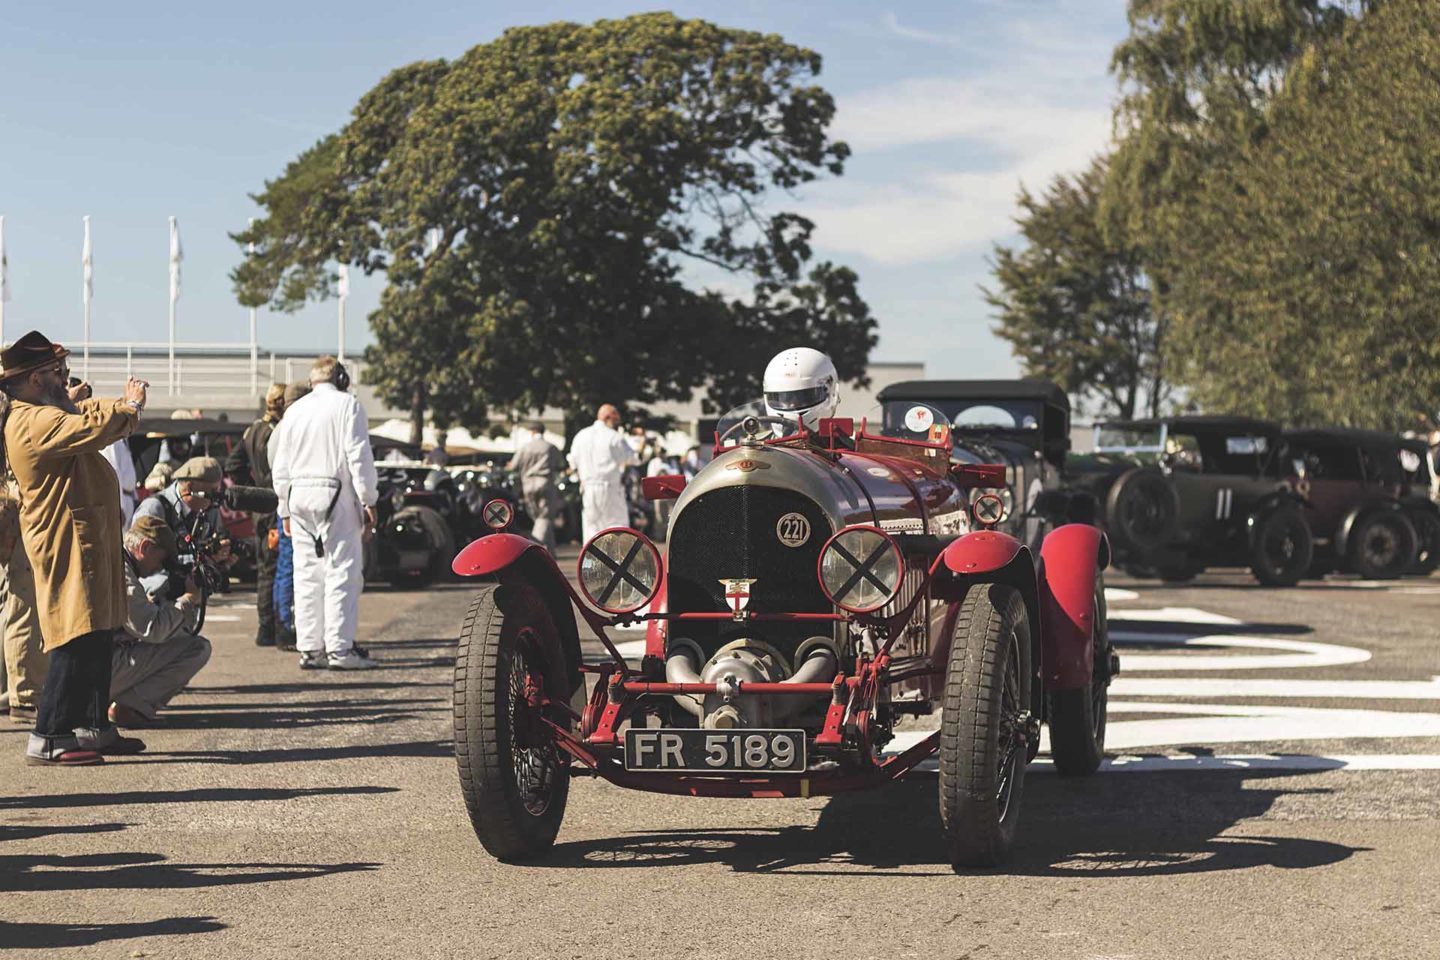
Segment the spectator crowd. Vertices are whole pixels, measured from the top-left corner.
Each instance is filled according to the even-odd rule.
[[[377,488],[365,417],[349,388],[348,372],[331,356],[317,360],[307,383],[271,386],[262,417],[250,426],[223,464],[216,457],[190,456],[187,442],[161,444],[159,459],[140,485],[127,442],[145,409],[148,384],[130,377],[120,399],[94,399],[88,385],[69,375],[68,350],[33,331],[0,352],[0,630],[3,634],[0,707],[14,722],[34,725],[25,752],[30,765],[94,766],[108,755],[140,753],[146,744],[119,731],[161,723],[159,713],[208,663],[212,644],[201,634],[209,592],[225,587],[235,554],[220,515],[226,480],[245,483],[255,524],[258,644],[299,652],[302,669],[366,670],[376,665],[355,642],[364,543],[373,533]]]

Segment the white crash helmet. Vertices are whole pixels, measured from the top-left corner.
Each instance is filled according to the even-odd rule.
[[[838,379],[835,366],[829,357],[820,351],[805,346],[783,350],[768,363],[763,378],[764,399],[768,415],[798,422],[811,431],[817,430],[820,419],[834,416],[839,402]]]

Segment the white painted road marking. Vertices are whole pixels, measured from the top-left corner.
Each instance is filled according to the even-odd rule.
[[[1230,770],[1255,771],[1292,771],[1319,772],[1331,770],[1366,771],[1440,770],[1440,755],[1426,754],[1275,755],[1271,754],[1245,755],[1203,755],[1178,754],[1165,756],[1120,756],[1104,759],[1098,773],[1144,773],[1211,772]],[[1054,772],[1053,762],[1041,756],[1027,767],[1027,775]],[[939,769],[936,758],[930,758],[916,766],[914,771],[933,772]],[[885,751],[887,755],[899,751],[891,746]]]
[[[1111,714],[1160,713],[1186,715],[1156,720],[1127,720],[1107,724],[1106,750],[1120,750],[1142,747],[1228,743],[1344,739],[1378,739],[1440,736],[1440,714],[1433,713],[1283,706],[1120,701],[1110,703]]]
[[[1188,624],[1240,625],[1243,621],[1230,617],[1190,607],[1166,607],[1157,609],[1129,609],[1106,617],[1112,628],[1132,621],[1151,622],[1162,622]]]
[[[1111,603],[1138,600],[1140,595],[1137,591],[1121,588],[1111,587],[1107,587],[1103,590],[1106,601]]]
[[[1110,696],[1133,696],[1201,698],[1233,698],[1393,699],[1440,700],[1440,676],[1427,681],[1363,681],[1267,679],[1143,678],[1123,676],[1114,679],[1110,687]],[[1130,657],[1123,664],[1128,668]]]
[[[1330,666],[1364,662],[1371,658],[1370,651],[1355,647],[1277,638],[1227,635],[1189,636],[1174,633],[1111,630],[1110,640],[1119,647],[1129,644],[1169,645],[1184,648],[1230,648],[1293,651],[1285,654],[1243,656],[1227,655],[1122,653],[1122,672],[1193,671],[1283,669]]]

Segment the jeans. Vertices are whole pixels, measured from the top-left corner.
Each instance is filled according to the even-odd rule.
[[[112,670],[113,630],[100,630],[79,636],[50,652],[50,668],[40,697],[35,732],[44,737],[72,737],[77,729],[86,728],[101,731],[109,727],[108,711]]]

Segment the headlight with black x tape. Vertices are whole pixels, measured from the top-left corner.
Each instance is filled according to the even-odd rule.
[[[889,603],[899,590],[903,577],[904,567],[900,549],[892,537],[877,527],[858,525],[842,529],[829,539],[821,551],[818,572],[822,590],[830,601],[848,612],[860,614],[874,612]]]
[[[583,547],[579,563],[579,584],[588,601],[598,609],[611,614],[629,614],[645,606],[652,600],[658,589],[661,569],[659,551],[649,539],[630,529],[613,529],[600,532]]]

